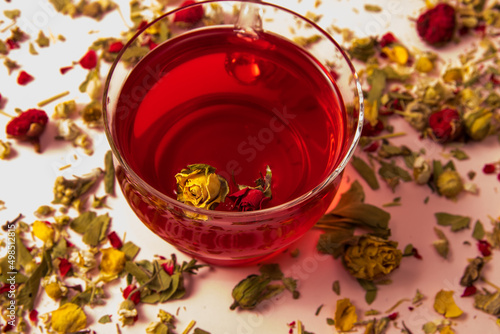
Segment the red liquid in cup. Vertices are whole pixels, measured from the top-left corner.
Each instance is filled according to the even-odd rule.
[[[322,182],[334,170],[345,154],[346,128],[345,110],[337,89],[327,71],[303,49],[276,35],[260,32],[258,39],[240,36],[231,28],[208,28],[172,39],[159,46],[137,64],[126,80],[120,93],[113,125],[115,142],[118,150],[131,169],[147,183],[165,195],[176,198],[176,183],[174,175],[191,163],[209,164],[217,169],[217,173],[228,180],[232,192],[237,190],[235,183],[253,186],[269,164],[272,171],[272,200],[265,203],[269,208],[290,201],[310,191]],[[228,254],[238,252],[240,258],[251,257],[266,249],[272,249],[276,243],[285,245],[294,240],[295,232],[309,228],[322,214],[331,201],[340,180],[318,195],[324,199],[309,204],[294,213],[289,222],[266,233],[244,232],[255,227],[240,225],[241,230],[236,237],[228,230],[235,229],[234,222],[217,222],[217,228],[209,222],[196,224],[196,228],[181,214],[147,195],[122,172],[118,173],[125,194],[137,214],[156,233],[184,250],[205,253],[209,256],[224,258]],[[227,199],[215,210],[226,211],[232,209],[231,201]],[[265,221],[284,218],[278,213],[267,217]],[[226,232],[219,226],[228,224]]]

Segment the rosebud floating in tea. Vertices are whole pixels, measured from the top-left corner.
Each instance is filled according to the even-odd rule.
[[[223,178],[215,173],[215,168],[205,164],[194,164],[188,166],[175,175],[178,189],[177,200],[196,207],[210,210],[215,208],[220,203],[224,201],[229,191],[229,187],[227,181]]]

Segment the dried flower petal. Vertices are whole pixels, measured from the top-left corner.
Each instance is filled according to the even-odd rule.
[[[108,48],[108,52],[113,53],[117,53],[121,51],[124,45],[123,44],[121,41],[116,41],[112,43],[111,43]]]
[[[108,239],[113,248],[118,249],[120,249],[123,245],[122,241],[121,240],[115,231],[113,231],[108,234]]]
[[[204,12],[202,6],[201,7],[200,5],[195,7],[187,9],[184,9],[176,13],[174,17],[174,22],[180,22],[190,24],[194,24],[198,22],[203,18]],[[190,0],[185,0],[179,7],[181,8],[186,6],[191,5],[196,3],[196,1]]]
[[[114,278],[123,271],[125,265],[126,257],[125,253],[119,250],[112,248],[101,249],[102,257],[100,264],[100,269],[101,273],[107,278]]]
[[[129,285],[124,289],[122,294],[123,298],[132,300],[135,304],[139,304],[141,300],[140,291],[137,291],[132,294],[129,299],[129,297],[130,293],[138,288],[137,287],[135,284],[134,284],[130,284],[132,285]]]
[[[454,318],[458,317],[464,313],[456,304],[453,298],[454,291],[449,291],[441,290],[436,294],[434,304],[434,308],[438,313],[443,315],[447,318]]]
[[[483,257],[486,257],[491,255],[491,245],[488,241],[484,240],[480,240],[477,242],[477,246],[480,252]]]
[[[455,9],[451,6],[445,3],[439,3],[433,8],[426,11],[419,16],[417,20],[417,32],[422,39],[431,45],[438,46],[448,43],[453,37],[455,30],[456,22],[455,13]]]
[[[25,71],[21,71],[18,76],[17,78],[17,82],[19,85],[23,85],[23,86],[29,83],[34,80],[34,77],[29,74]]]
[[[79,61],[79,64],[85,69],[90,70],[96,67],[97,63],[97,55],[95,50],[90,49],[87,52]]]
[[[64,278],[69,272],[72,268],[71,264],[69,260],[65,258],[59,258],[59,264],[58,266],[61,277],[63,277]]]
[[[55,235],[55,231],[54,229],[48,221],[35,221],[32,227],[33,233],[37,238],[41,240],[45,243],[48,244],[52,244],[54,240]]]
[[[342,332],[349,331],[353,328],[358,319],[355,306],[351,302],[348,298],[347,298],[337,300],[335,315],[335,327],[337,330]]]
[[[52,312],[51,323],[51,328],[55,331],[59,333],[67,333],[76,332],[85,328],[87,324],[87,318],[84,312],[81,307],[73,303],[69,302],[61,306],[56,310]]]

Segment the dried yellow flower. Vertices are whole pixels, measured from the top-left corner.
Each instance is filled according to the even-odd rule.
[[[337,305],[335,313],[335,327],[337,330],[342,332],[349,331],[353,328],[358,319],[355,306],[352,304],[348,298],[346,298],[337,300]]]
[[[343,255],[343,262],[348,271],[356,278],[371,280],[379,279],[388,274],[398,267],[402,258],[402,252],[397,247],[398,243],[393,241],[385,240],[377,237],[366,235],[359,237],[357,243],[347,247]]]
[[[124,252],[114,248],[101,249],[102,257],[99,268],[101,272],[104,276],[109,278],[113,278],[120,274],[123,270],[125,265],[126,260],[126,256]]]
[[[427,73],[433,70],[434,69],[434,65],[433,61],[429,58],[425,56],[423,56],[418,58],[415,64],[415,69],[419,72],[423,73]]]
[[[34,236],[42,241],[47,244],[49,243],[52,244],[54,240],[55,235],[55,231],[53,227],[48,222],[42,221],[38,221],[38,220],[33,223],[33,224],[32,228]]]
[[[78,305],[71,303],[66,303],[58,308],[58,309],[52,312],[51,322],[50,324],[52,329],[58,333],[69,333],[76,332],[85,328],[87,322],[87,318],[83,310]]]
[[[396,45],[393,47],[383,47],[382,50],[383,53],[386,54],[389,59],[394,62],[401,65],[405,65],[408,62],[409,56],[408,50],[404,47],[400,45]]]
[[[455,334],[455,333],[451,327],[450,326],[446,326],[442,328],[441,327],[439,334]]]
[[[455,198],[463,189],[463,184],[462,180],[460,176],[456,171],[452,170],[446,170],[439,175],[437,181],[437,185],[439,193],[448,198]]]
[[[177,200],[199,208],[209,209],[213,209],[218,203],[223,202],[229,191],[228,184],[226,180],[215,173],[215,168],[204,164],[197,164],[193,165],[189,165],[187,169],[184,169],[175,175],[178,188]]]
[[[41,284],[45,291],[49,297],[55,300],[59,300],[62,297],[66,295],[68,290],[58,278],[55,274],[50,276],[44,277],[41,282]]]
[[[439,313],[443,315],[447,318],[454,318],[458,317],[464,313],[456,304],[453,297],[454,292],[450,291],[440,290],[435,297],[434,305],[434,309]]]

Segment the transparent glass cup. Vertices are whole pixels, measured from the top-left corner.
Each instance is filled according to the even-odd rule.
[[[354,68],[346,54],[331,35],[306,18],[285,8],[270,4],[248,1],[205,1],[166,13],[138,31],[119,53],[110,70],[106,81],[103,104],[106,132],[114,157],[118,182],[129,204],[138,217],[150,230],[181,251],[208,263],[219,265],[239,265],[255,263],[281,252],[311,229],[329,207],[339,187],[343,172],[353,153],[360,137],[363,120],[363,99],[361,87]],[[133,112],[119,107],[117,101],[126,80],[136,65],[146,57],[147,53],[132,53],[132,48],[145,44],[152,29],[159,26],[168,27],[165,44],[175,38],[204,29],[218,27],[234,29],[235,33],[246,35],[251,38],[256,31],[271,33],[289,41],[314,41],[300,46],[313,57],[337,89],[336,96],[341,100],[344,138],[339,149],[340,153],[326,177],[309,191],[291,200],[273,207],[246,212],[209,210],[193,207],[165,194],[139,176],[119,141],[116,127],[128,117],[133,117]],[[137,82],[137,91],[150,89],[161,78],[161,74],[152,73],[146,77],[154,82]],[[189,24],[176,22],[175,17],[187,17],[202,8],[203,19]],[[131,54],[135,57],[131,63]]]

